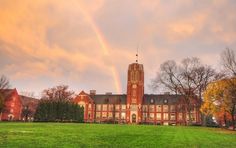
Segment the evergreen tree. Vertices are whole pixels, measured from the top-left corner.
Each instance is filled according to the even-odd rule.
[[[68,101],[47,100],[46,100],[41,100],[36,110],[35,117],[35,121],[49,121],[54,122],[58,121],[63,122],[83,122],[83,116],[84,112],[83,111],[83,107],[81,107],[78,105]]]

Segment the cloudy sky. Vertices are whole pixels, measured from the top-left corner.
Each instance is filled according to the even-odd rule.
[[[10,80],[12,87],[16,87],[19,92],[24,91],[34,92],[38,95],[43,89],[60,84],[67,84],[77,93],[82,90],[88,91],[91,89],[96,89],[98,93],[112,92],[115,93],[126,93],[126,83],[128,64],[135,62],[135,56],[137,47],[139,47],[139,63],[144,64],[145,72],[145,89],[146,93],[152,93],[148,86],[158,70],[161,63],[167,60],[172,59],[178,61],[186,57],[198,57],[205,63],[218,67],[219,61],[219,55],[225,47],[236,49],[236,0],[119,0],[9,0],[0,0],[0,74],[6,75]]]

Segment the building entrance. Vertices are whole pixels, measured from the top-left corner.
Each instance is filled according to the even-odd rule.
[[[136,114],[132,114],[132,123],[136,123]]]

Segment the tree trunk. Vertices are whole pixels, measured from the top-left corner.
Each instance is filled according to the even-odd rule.
[[[25,117],[27,119],[24,121],[28,122],[28,115],[27,113]]]
[[[231,113],[232,121],[232,125],[234,131],[235,129],[235,116],[234,118],[235,112],[235,104],[233,104],[233,107]]]
[[[235,113],[231,114],[232,120],[232,125],[234,131],[235,129],[235,123],[234,114]]]
[[[201,114],[202,122],[202,126],[207,126],[206,123],[206,121],[207,115],[204,115],[202,112]]]
[[[224,122],[225,126],[223,127],[227,128],[227,124],[226,113],[224,113]]]
[[[189,118],[188,125],[192,125],[191,110],[189,110],[188,113]]]

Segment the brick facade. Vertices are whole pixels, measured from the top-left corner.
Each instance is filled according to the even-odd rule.
[[[32,121],[33,119],[34,114],[36,110],[39,100],[34,98],[19,95],[16,89],[5,89],[0,91],[4,99],[4,104],[2,112],[0,112],[0,121],[25,121],[25,120],[22,114],[22,109],[26,107],[28,107],[28,108],[30,111],[31,112],[28,117],[28,121]]]
[[[19,95],[18,94],[17,90],[15,89],[6,89],[8,90],[3,90],[2,92],[4,99],[4,107],[0,117],[0,120],[7,121],[5,120],[12,121],[16,121],[21,120],[22,103]]]
[[[93,93],[88,94],[83,91],[74,99],[74,102],[84,107],[84,122],[103,122],[122,123],[135,124],[139,123],[150,124],[160,124],[164,125],[175,124],[185,125],[188,118],[188,114],[186,110],[186,106],[183,102],[183,96],[179,95],[174,95],[166,94],[162,95],[158,94],[154,95],[150,95],[144,94],[144,69],[142,64],[134,63],[129,65],[128,71],[127,84],[127,94],[119,95],[106,94],[102,95]],[[197,101],[193,98],[191,101],[192,106],[191,117],[193,123],[200,124],[201,122],[200,112],[197,103]]]

